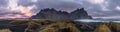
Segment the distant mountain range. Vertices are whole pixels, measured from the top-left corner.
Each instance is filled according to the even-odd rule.
[[[92,17],[88,15],[88,14],[84,9],[84,8],[74,10],[74,11],[70,13],[63,11],[58,11],[53,8],[45,8],[47,9],[43,9],[38,13],[30,18],[31,19],[43,19],[56,20],[69,20],[82,19],[92,19]]]

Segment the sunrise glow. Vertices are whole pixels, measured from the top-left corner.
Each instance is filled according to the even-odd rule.
[[[17,3],[18,0],[9,0],[9,7],[10,11],[18,11],[24,15],[17,14],[19,15],[9,16],[4,16],[7,18],[28,18],[32,16],[32,14],[30,10],[34,7],[32,6],[25,7],[21,6],[18,6]]]

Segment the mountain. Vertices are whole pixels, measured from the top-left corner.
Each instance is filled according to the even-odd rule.
[[[77,9],[74,11],[70,13],[63,11],[58,11],[53,8],[49,9],[51,8],[45,8],[47,9],[43,9],[38,13],[30,18],[31,19],[43,19],[56,20],[69,20],[82,19],[92,19],[92,17],[88,15],[88,13],[83,9],[85,8]]]

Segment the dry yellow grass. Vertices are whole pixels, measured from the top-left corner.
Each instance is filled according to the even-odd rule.
[[[12,32],[8,29],[1,29],[0,32]]]
[[[61,21],[58,21],[54,23],[44,27],[43,27],[39,29],[43,29],[39,32],[43,31],[46,32],[50,32],[50,29],[52,31],[59,31],[60,32],[59,29],[69,28],[71,32],[81,32],[71,23],[69,23]],[[56,28],[55,29],[55,27],[56,27]],[[53,29],[54,29],[55,30],[53,30]]]
[[[111,32],[110,28],[105,24],[100,24],[95,30],[94,32]]]
[[[112,26],[115,30],[116,29],[117,32],[120,32],[120,24],[116,23],[117,24],[113,24]]]
[[[32,32],[30,31],[35,32],[61,32],[63,28],[64,29],[67,29],[71,31],[72,32],[80,32],[80,30],[74,25],[76,24],[74,24],[69,21],[57,21],[51,20],[53,21],[45,20],[38,20],[40,19],[36,20],[37,19],[33,20],[15,20],[9,23],[16,25],[16,26],[23,25],[27,25],[27,29],[26,27],[25,32],[29,31]],[[112,29],[110,28],[113,27],[118,31],[120,31],[120,24],[112,23],[113,22],[109,23],[102,23],[99,25],[98,26],[94,31],[95,32],[111,32]],[[84,27],[80,27],[82,28],[86,28],[88,26],[82,26]],[[35,29],[34,30],[34,28],[35,28]]]

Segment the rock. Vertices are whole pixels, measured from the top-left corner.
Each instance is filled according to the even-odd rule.
[[[81,19],[92,19],[92,17],[88,15],[88,13],[83,9],[85,8],[77,9],[74,11],[70,13],[63,11],[58,11],[53,8],[49,9],[51,8],[45,8],[47,9],[43,9],[38,13],[30,18],[31,19],[43,19],[56,20],[68,20]]]

